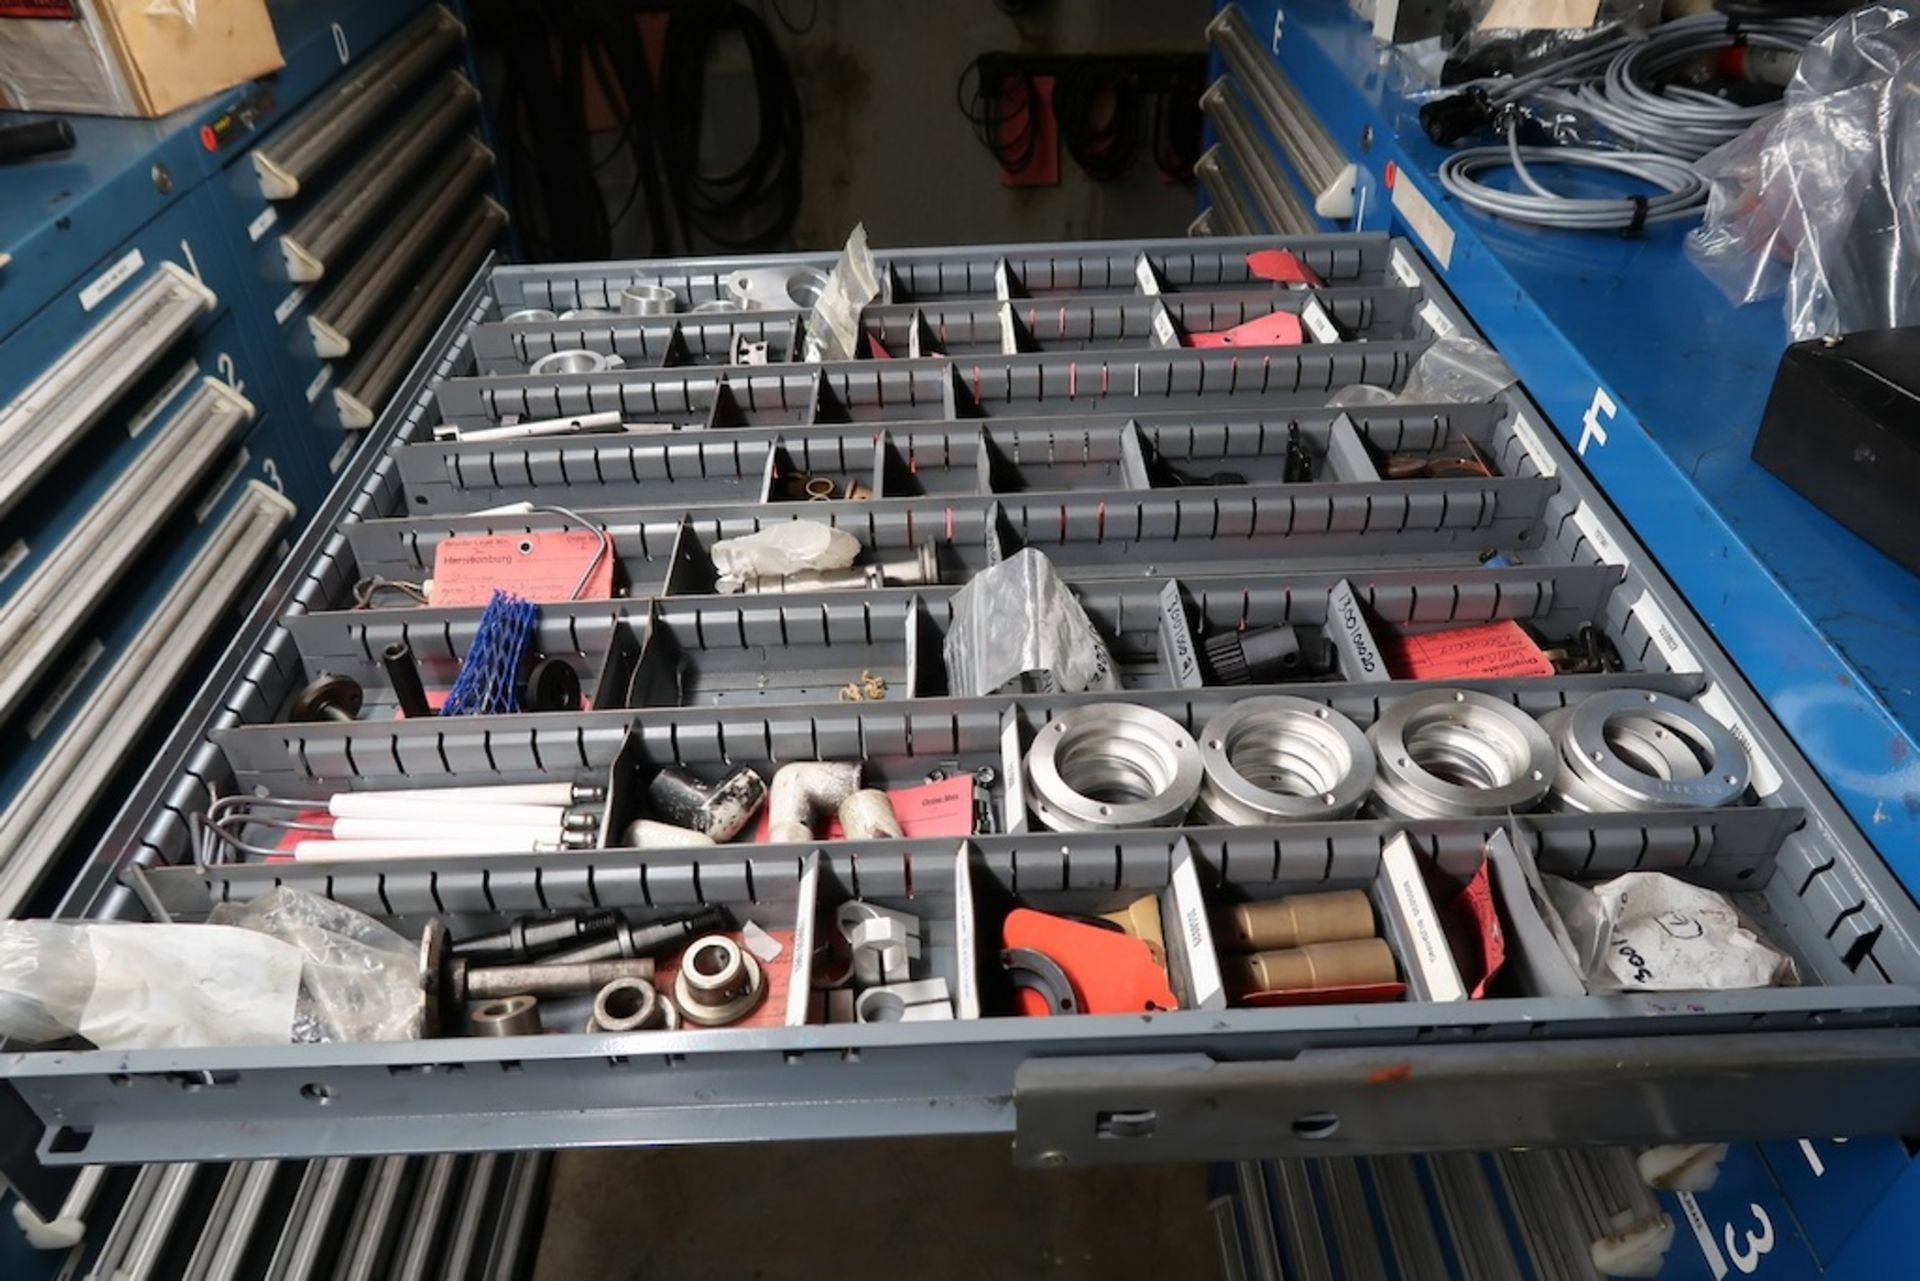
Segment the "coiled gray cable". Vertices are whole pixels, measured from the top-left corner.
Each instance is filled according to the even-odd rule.
[[[1579,230],[1625,230],[1692,216],[1706,202],[1708,185],[1688,161],[1657,154],[1614,151],[1593,147],[1520,147],[1515,124],[1509,123],[1507,145],[1472,148],[1453,154],[1442,164],[1437,175],[1444,189],[1464,204],[1483,213],[1540,227]],[[1620,173],[1658,187],[1660,194],[1606,198],[1576,197],[1556,193],[1535,178],[1528,165],[1569,165]],[[1500,168],[1512,168],[1526,190],[1512,192],[1480,181],[1481,173]]]

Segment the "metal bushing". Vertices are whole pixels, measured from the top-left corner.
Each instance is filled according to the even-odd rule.
[[[597,373],[620,367],[623,363],[620,358],[585,349],[570,349],[552,352],[535,360],[528,370],[532,376],[573,375]]]
[[[1557,802],[1566,808],[1591,812],[1715,808],[1734,803],[1745,793],[1750,777],[1750,762],[1744,748],[1724,725],[1694,704],[1666,694],[1644,690],[1620,689],[1594,694],[1573,707],[1552,713],[1550,729],[1560,763],[1555,789]]]
[[[537,998],[522,994],[494,999],[475,1006],[469,1012],[470,1023],[476,1035],[499,1036],[536,1035],[543,1031]]]
[[[1367,733],[1376,756],[1375,804],[1386,816],[1405,819],[1487,816],[1532,810],[1547,796],[1557,770],[1557,754],[1546,733],[1534,719],[1506,701],[1474,690],[1435,689],[1407,695],[1386,706]]]
[[[1262,696],[1243,700],[1210,719],[1199,736],[1204,778],[1198,802],[1201,813],[1213,822],[1243,825],[1346,818],[1355,813],[1371,791],[1376,773],[1373,749],[1352,719],[1323,705],[1292,696]]]
[[[673,314],[678,308],[678,300],[673,290],[664,286],[648,282],[637,282],[622,290],[619,301],[621,314],[629,316],[657,316]]]
[[[576,307],[561,312],[558,319],[564,321],[590,319],[609,319],[614,318],[615,312],[601,308]]]
[[[680,1024],[679,1013],[673,1002],[648,981],[636,979],[620,979],[607,984],[596,994],[587,1031],[592,1032],[625,1032],[656,1029],[677,1030]]]
[[[502,323],[550,322],[556,319],[555,313],[549,309],[534,307],[526,307],[507,313],[502,319]]]
[[[704,1026],[716,1026],[735,1022],[751,1011],[764,995],[765,985],[759,962],[732,939],[723,935],[708,935],[688,944],[674,986],[675,1003],[686,1021]]]
[[[1105,703],[1073,709],[1040,728],[1026,756],[1030,809],[1039,824],[1054,831],[1096,831],[1176,825],[1183,819],[1199,794],[1203,776],[1201,751],[1182,725],[1161,713],[1129,704]]]

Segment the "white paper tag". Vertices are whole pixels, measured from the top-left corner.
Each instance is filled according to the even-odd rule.
[[[1434,207],[1405,170],[1399,170],[1392,188],[1391,204],[1443,272],[1449,268],[1455,240],[1455,232]]]
[[[305,389],[305,396],[307,403],[311,404],[315,402],[330,382],[333,375],[333,367],[329,364],[323,364],[321,368]]]
[[[1404,967],[1417,969],[1432,1001],[1467,1000],[1466,990],[1450,953],[1434,904],[1426,888],[1423,871],[1409,839],[1404,833],[1395,835],[1382,849],[1381,873],[1392,896],[1412,955],[1401,958]]]
[[[1020,719],[1017,710],[1010,708],[1006,714],[1001,736],[1003,801],[1005,808],[1003,828],[1009,835],[1028,831],[1028,820],[1024,794],[1025,773],[1020,732]]]
[[[302,285],[294,289],[276,305],[273,314],[277,324],[283,325],[299,308],[311,291],[311,285]]]
[[[1307,331],[1315,342],[1325,344],[1340,343],[1343,339],[1342,335],[1318,297],[1311,297],[1301,309],[1300,318]]]
[[[1455,331],[1456,326],[1433,301],[1427,300],[1417,310],[1417,314],[1436,337],[1446,337]]]
[[[1001,333],[1001,346],[1002,354],[1019,354],[1018,324],[1010,302],[1002,302],[999,311],[999,318]]]
[[[779,957],[784,950],[781,944],[762,927],[750,919],[743,926],[741,932],[743,946],[762,963],[770,963]]]
[[[356,448],[361,438],[353,433],[349,432],[329,460],[328,467],[329,472],[337,474]]]
[[[997,300],[1004,301],[1011,299],[1013,295],[1010,269],[1005,259],[999,259],[996,264],[994,271],[994,278],[995,296]]]
[[[790,1027],[806,1024],[811,986],[814,930],[818,911],[818,885],[820,874],[820,855],[816,850],[806,856],[798,885],[794,926],[791,940],[794,954],[790,973],[785,1024]],[[753,947],[750,935],[743,929],[743,938],[757,957],[761,954]],[[759,929],[750,922],[749,928]]]
[[[971,883],[971,859],[973,848],[970,842],[962,842],[956,854],[954,879],[956,943],[958,962],[955,1009],[959,1019],[977,1019],[981,1016],[978,976],[976,966],[977,949],[976,940],[977,925]]]
[[[1340,579],[1329,591],[1327,616],[1329,626],[1333,631],[1343,668],[1342,678],[1354,682],[1392,680],[1391,675],[1375,643],[1354,589],[1348,580]],[[1350,660],[1353,666],[1353,671],[1345,671],[1344,666]]]
[[[264,235],[278,220],[278,209],[270,204],[248,224],[248,234],[250,242],[258,242]]]
[[[1703,668],[1683,640],[1664,609],[1649,593],[1644,591],[1631,607],[1631,613],[1637,617],[1656,647],[1666,658],[1669,668],[1676,672],[1699,672]]]
[[[189,360],[167,382],[127,423],[127,430],[130,438],[137,438],[147,429],[180,391],[201,372],[197,362]]]
[[[1135,260],[1135,277],[1140,293],[1146,295],[1158,295],[1162,293],[1157,274],[1152,263],[1146,254],[1142,253]]]
[[[94,639],[88,645],[78,660],[62,677],[54,689],[26,723],[25,730],[30,740],[38,740],[57,716],[104,652],[104,644],[98,639]]]
[[[108,267],[79,291],[78,299],[84,311],[91,312],[102,302],[143,267],[145,263],[144,254],[137,248],[128,252]]]
[[[1575,507],[1571,519],[1592,546],[1603,563],[1622,566],[1628,564],[1627,559],[1590,505],[1582,499]]]
[[[1195,1009],[1225,1009],[1227,1000],[1216,949],[1190,845],[1183,841],[1170,877],[1172,903],[1176,910],[1171,932],[1181,949],[1184,973],[1190,988],[1188,995]]]
[[[1168,580],[1159,593],[1160,620],[1159,629],[1163,659],[1175,688],[1196,688],[1204,684],[1200,670],[1191,629],[1188,624],[1178,581]]]
[[[1695,700],[1699,706],[1728,729],[1745,751],[1749,760],[1751,783],[1758,795],[1766,797],[1780,790],[1784,782],[1783,777],[1762,748],[1722,687],[1717,683],[1708,686]]]
[[[1390,255],[1389,265],[1393,275],[1402,284],[1409,287],[1420,287],[1423,283],[1418,271],[1402,247],[1395,246]]]
[[[1554,476],[1558,467],[1544,445],[1534,425],[1523,411],[1516,411],[1510,422],[1511,429],[1542,476]]]

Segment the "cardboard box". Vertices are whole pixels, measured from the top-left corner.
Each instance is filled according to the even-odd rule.
[[[264,0],[0,0],[0,107],[22,110],[155,118],[284,66]]]

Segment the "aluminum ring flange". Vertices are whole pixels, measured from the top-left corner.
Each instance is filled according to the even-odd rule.
[[[1735,802],[1747,790],[1751,766],[1744,748],[1725,726],[1692,703],[1656,691],[1621,689],[1594,694],[1572,708],[1562,733],[1562,754],[1596,792],[1612,801],[1611,808],[1622,810],[1717,808]],[[1703,768],[1699,776],[1662,778],[1645,772],[1609,740],[1608,730],[1624,721],[1649,723],[1678,737]]]
[[[549,353],[535,360],[530,367],[529,373],[534,376],[541,376],[596,373],[618,368],[624,363],[621,358],[585,349],[567,349]]]
[[[1698,778],[1704,771],[1701,763],[1677,735],[1643,716],[1621,716],[1612,721],[1608,729],[1608,743],[1643,772],[1659,778]],[[1597,791],[1578,770],[1579,760],[1566,746],[1564,734],[1573,709],[1564,706],[1538,718],[1554,744],[1560,761],[1547,806],[1557,810],[1590,813],[1617,811],[1618,807],[1606,795]]]
[[[1177,722],[1157,711],[1123,703],[1105,703],[1075,708],[1052,720],[1037,732],[1026,757],[1030,810],[1038,823],[1054,831],[1098,831],[1177,825],[1197,799],[1203,777],[1200,751],[1192,736]]]
[[[1204,777],[1199,798],[1199,809],[1216,822],[1244,825],[1351,817],[1372,790],[1376,772],[1373,749],[1356,723],[1340,712],[1302,698],[1276,695],[1244,699],[1209,720],[1199,738]]]
[[[1387,816],[1406,819],[1485,816],[1532,810],[1548,795],[1557,769],[1557,754],[1541,725],[1507,701],[1477,691],[1436,688],[1404,696],[1386,706],[1367,733],[1377,756],[1376,803]]]

